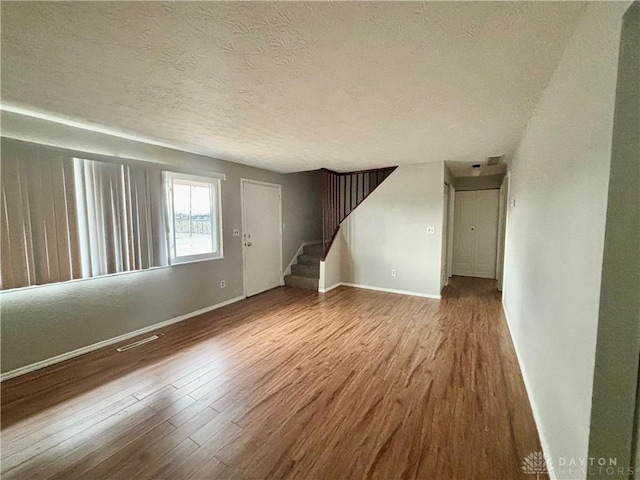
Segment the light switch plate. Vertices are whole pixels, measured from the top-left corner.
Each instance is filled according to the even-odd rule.
[[[238,229],[233,229],[233,236],[236,237],[240,236],[240,230]]]
[[[435,234],[435,227],[431,226],[429,227],[427,227],[427,234]]]

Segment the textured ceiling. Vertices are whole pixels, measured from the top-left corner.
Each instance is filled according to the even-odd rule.
[[[387,3],[365,2],[325,3],[182,2],[170,3],[132,2],[2,2],[2,100],[8,106],[25,108],[166,143],[182,149],[278,171],[297,171],[325,167],[343,171],[390,165],[445,160],[480,160],[512,150],[584,9],[583,2],[483,2]]]

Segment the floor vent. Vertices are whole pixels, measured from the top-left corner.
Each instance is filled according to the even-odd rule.
[[[115,349],[117,350],[115,351],[121,352],[137,347],[144,344],[155,340],[159,338],[156,334],[152,336],[148,337],[132,343]]]

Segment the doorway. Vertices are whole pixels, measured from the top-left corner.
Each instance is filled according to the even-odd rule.
[[[499,190],[460,191],[455,194],[454,217],[454,227],[453,270],[454,275],[496,279],[496,269],[499,205]]]
[[[246,296],[251,296],[282,285],[282,255],[281,186],[252,180],[242,179],[241,184],[243,231],[244,285]]]

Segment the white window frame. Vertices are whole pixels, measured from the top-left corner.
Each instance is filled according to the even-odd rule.
[[[163,171],[163,181],[165,193],[165,210],[168,256],[168,260],[170,265],[218,259],[224,258],[223,251],[222,213],[221,198],[221,178],[193,175],[167,171]],[[215,216],[216,236],[212,240],[217,246],[216,251],[199,254],[183,256],[176,256],[176,247],[174,222],[175,218],[173,196],[173,186],[174,180],[180,180],[203,184],[208,184],[212,190],[210,195],[211,203],[211,211]]]

